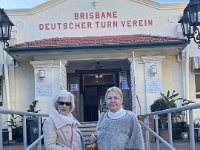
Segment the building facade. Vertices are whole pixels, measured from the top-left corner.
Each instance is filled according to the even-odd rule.
[[[14,24],[10,46],[1,50],[1,59],[4,71],[1,80],[2,92],[2,108],[20,110],[26,111],[33,100],[39,100],[37,107],[41,113],[49,113],[53,107],[53,102],[57,93],[61,89],[67,89],[75,95],[76,101],[76,108],[74,114],[80,121],[93,121],[98,119],[98,115],[104,108],[104,95],[107,88],[111,86],[118,86],[123,89],[124,99],[124,107],[139,114],[144,114],[150,112],[150,105],[160,96],[160,92],[165,93],[169,90],[178,92],[180,97],[199,102],[200,82],[198,60],[200,53],[198,47],[192,40],[190,44],[183,38],[180,25],[178,22],[187,3],[160,4],[150,0],[89,0],[85,1],[81,0],[49,0],[49,1],[31,9],[18,9],[6,10],[6,12]]]

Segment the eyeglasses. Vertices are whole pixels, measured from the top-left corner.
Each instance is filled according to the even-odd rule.
[[[60,105],[64,105],[65,104],[67,106],[71,106],[71,102],[66,102],[58,101],[57,103]]]

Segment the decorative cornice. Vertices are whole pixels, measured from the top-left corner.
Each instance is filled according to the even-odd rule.
[[[61,64],[65,64],[63,65],[67,64],[67,61],[55,60],[46,60],[42,61],[30,61],[30,64],[35,68],[50,67],[59,67],[61,62],[63,63]]]
[[[48,1],[43,3],[35,7],[28,9],[7,9],[6,12],[8,15],[18,16],[19,15],[32,15],[40,12],[52,7],[57,5],[67,0],[50,0]]]
[[[143,56],[145,57],[141,57],[142,61],[145,63],[159,62],[161,63],[165,58],[165,56],[148,56],[150,57]]]
[[[186,2],[178,3],[159,3],[152,0],[129,0],[131,1],[139,3],[153,8],[161,10],[165,10],[166,8],[166,10],[173,9],[183,9],[185,8],[187,4]]]
[[[57,5],[67,0],[50,0],[48,1],[43,3],[35,7],[28,9],[9,9],[5,10],[8,15],[16,16],[21,15],[32,15],[40,12]],[[143,5],[149,6],[149,7],[161,10],[165,10],[182,9],[182,10],[186,7],[187,3],[163,3],[165,4],[158,3],[154,1],[150,0],[129,0]]]

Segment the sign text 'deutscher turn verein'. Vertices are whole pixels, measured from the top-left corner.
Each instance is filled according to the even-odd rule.
[[[70,21],[53,22],[55,21],[43,23],[39,23],[39,30],[64,30],[69,30],[88,29],[92,29],[97,28],[95,29],[106,28],[125,28],[138,27],[142,27],[153,26],[153,20],[151,19],[119,19],[117,11],[113,11],[109,12],[88,12],[82,13],[84,12],[78,13],[74,13],[73,15],[73,19]]]

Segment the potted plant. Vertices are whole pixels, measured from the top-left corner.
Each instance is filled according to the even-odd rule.
[[[26,111],[31,112],[37,113],[41,110],[36,110],[36,106],[38,102],[38,100],[34,100],[32,103],[32,104],[29,105],[29,109]]]
[[[162,93],[160,93],[160,97],[156,100],[154,102],[150,107],[151,112],[160,111],[171,108],[173,108],[177,107],[176,102],[175,104],[176,100],[177,95],[178,97],[178,92],[177,94],[174,90],[171,94],[169,90],[168,91],[166,95],[165,95]],[[161,137],[163,137],[166,141],[168,138],[168,131],[167,127],[168,123],[167,120],[168,122],[168,115],[166,114],[159,114],[161,115],[157,115],[159,116],[159,121],[160,123],[159,128],[160,126],[159,130]],[[172,121],[174,121],[179,115],[179,113],[172,113]]]
[[[173,126],[174,132],[177,135],[172,137],[174,137],[174,139],[179,139],[188,140],[189,135],[188,130],[189,132],[189,126],[186,121],[187,117],[187,112],[185,111],[181,111],[180,114],[180,118],[177,122],[176,120],[176,123],[174,127]],[[184,98],[178,98],[177,101],[182,101],[182,102],[181,106],[185,106],[195,102],[192,101]]]
[[[174,98],[178,96],[178,92],[177,94],[174,90],[170,96],[170,92],[169,89],[166,96],[162,93],[160,93],[161,97],[154,101],[154,102],[150,107],[151,112],[159,111],[171,108],[173,108],[177,107],[176,102],[175,104],[176,99]],[[167,114],[161,114],[160,116],[159,114],[159,118],[161,125],[160,123],[161,128],[166,128],[167,126]],[[172,113],[172,120],[176,118],[176,114],[174,113]]]
[[[17,120],[18,116],[16,116],[13,114],[10,115],[10,120],[5,122],[8,122],[8,126],[12,129],[15,129],[17,126],[16,118]]]

